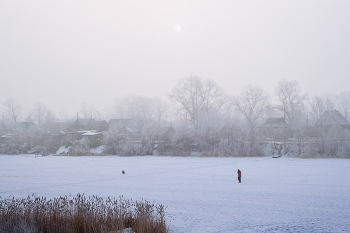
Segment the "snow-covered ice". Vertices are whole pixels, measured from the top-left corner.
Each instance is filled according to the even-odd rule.
[[[33,193],[50,198],[65,195],[83,193],[87,196],[92,195],[117,197],[122,196],[127,199],[139,200],[143,199],[167,206],[168,223],[172,232],[350,232],[350,159],[311,159],[283,158],[274,159],[270,157],[256,158],[217,158],[138,156],[134,157],[102,156],[73,157],[67,156],[49,156],[37,157],[33,155],[0,155],[0,197],[5,198],[13,195],[17,197],[25,197]],[[237,183],[237,168],[242,171],[242,184]],[[124,169],[126,174],[121,174]]]

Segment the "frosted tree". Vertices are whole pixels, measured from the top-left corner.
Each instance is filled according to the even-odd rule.
[[[292,81],[283,80],[278,83],[276,90],[276,94],[278,98],[279,104],[280,102],[279,108],[283,113],[285,119],[289,124],[289,134],[298,139],[298,154],[300,154],[304,136],[304,128],[307,124],[307,111],[305,103],[308,98],[308,93],[301,93],[301,88],[299,82],[295,81]]]
[[[194,124],[196,127],[201,113],[205,112],[208,113],[214,111],[218,112],[224,105],[226,103],[227,97],[224,91],[214,81],[210,80],[203,81],[201,77],[195,76],[189,76],[179,81],[170,93],[169,98],[180,105],[178,110],[183,116]]]
[[[10,118],[12,119],[15,125],[16,125],[19,115],[20,117],[21,111],[21,106],[17,101],[16,99],[11,97],[12,98],[9,98],[3,102],[4,110],[5,114]]]
[[[203,82],[201,78],[197,76],[190,76],[181,80],[180,80],[170,93],[169,98],[173,101],[179,104],[180,106],[179,112],[183,114],[184,117],[189,120],[196,126],[198,119],[199,114],[204,104],[203,96],[204,92]]]
[[[38,124],[39,125],[41,125],[43,122],[46,115],[47,109],[45,105],[39,102],[34,104],[34,108],[31,112],[31,117],[32,115]]]
[[[252,135],[257,125],[258,120],[262,118],[265,114],[269,106],[268,101],[269,98],[267,93],[263,91],[262,87],[249,85],[243,89],[240,95],[233,97],[233,104],[237,109],[245,118],[248,123],[249,130]]]
[[[51,125],[56,122],[57,119],[56,118],[55,114],[52,110],[48,109],[46,109],[46,112],[44,120],[44,124],[47,125]]]
[[[120,99],[116,99],[115,104],[116,114],[117,118],[126,119],[137,119],[149,120],[153,118],[154,116],[154,112],[155,110],[153,100],[147,97],[134,95],[128,95]]]
[[[126,119],[130,119],[135,118],[138,114],[140,104],[139,101],[139,97],[135,95],[129,95],[127,96],[126,96],[121,99],[116,99],[115,104],[116,114],[117,118]]]
[[[161,121],[165,119],[166,114],[169,108],[169,103],[159,98],[154,98],[153,100],[153,104],[156,117],[158,121],[158,126],[160,129],[161,125]]]
[[[309,113],[311,117],[310,118],[310,123],[314,124],[322,115],[327,109],[325,101],[322,97],[318,96],[313,96],[310,101],[309,104],[310,109]]]
[[[137,116],[141,119],[148,121],[153,120],[155,115],[154,101],[151,99],[147,97],[145,97],[139,96],[137,100],[139,101],[137,103],[138,107]]]
[[[230,102],[225,92],[220,88],[218,84],[211,80],[204,80],[197,76],[189,76],[179,81],[170,94],[169,97],[176,105],[172,105],[177,107],[176,112],[180,116],[187,121],[191,122],[194,127],[190,127],[186,124],[177,129],[174,144],[179,145],[178,149],[182,148],[184,154],[192,150],[212,154],[218,152],[224,134],[223,132],[227,122],[226,121],[230,112]],[[177,122],[181,125],[181,121]],[[177,153],[182,153],[178,151]]]
[[[205,83],[202,96],[203,96],[203,105],[207,113],[210,111],[213,111],[218,112],[227,102],[227,96],[225,92],[219,87],[217,83],[211,80],[206,80]]]
[[[92,118],[96,111],[95,110],[94,106],[91,104],[85,103],[87,102],[82,102],[81,105],[80,111],[79,111],[82,116],[84,119],[88,119]]]
[[[140,154],[150,153],[151,149],[151,142],[153,133],[157,127],[154,100],[150,98],[142,96],[133,95],[129,95],[115,101],[116,117],[122,119],[131,119],[131,120],[127,128],[128,131],[127,140],[124,139],[122,144],[117,145],[117,148],[127,148],[128,153],[133,154],[133,153]],[[118,140],[122,136],[118,130],[120,129],[117,129],[113,137]]]
[[[276,94],[280,104],[278,107],[283,113],[285,120],[292,125],[298,124],[298,120],[300,119],[300,114],[304,113],[304,104],[308,97],[308,93],[301,93],[301,88],[299,82],[295,81],[292,81],[283,80],[278,83],[276,90]]]
[[[337,103],[338,107],[341,112],[347,119],[349,118],[350,108],[350,91],[343,91],[345,92],[341,92],[338,97],[338,101]]]
[[[311,116],[310,119],[310,123],[315,123],[322,115],[326,110],[332,110],[336,109],[337,104],[338,100],[337,101],[337,96],[329,94],[325,94],[323,95],[317,96],[313,96],[309,102],[309,110],[308,114]]]
[[[324,95],[323,96],[324,100],[325,98],[325,103],[327,110],[334,110],[336,108],[337,100],[337,96],[332,94],[326,94]]]

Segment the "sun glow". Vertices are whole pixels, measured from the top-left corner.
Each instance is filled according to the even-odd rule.
[[[178,24],[175,28],[177,32],[181,32],[182,31],[182,27],[179,25]]]

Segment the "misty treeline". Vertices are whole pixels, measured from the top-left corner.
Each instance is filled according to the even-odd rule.
[[[114,108],[103,111],[96,109],[91,104],[83,103],[77,115],[63,120],[58,120],[54,112],[41,103],[35,103],[29,114],[24,119],[21,106],[14,98],[7,99],[3,104],[2,120],[0,129],[2,133],[1,153],[40,153],[44,154],[55,153],[60,146],[65,146],[70,149],[70,155],[80,155],[89,154],[92,148],[103,146],[104,154],[129,155],[141,155],[152,154],[178,156],[198,155],[203,156],[261,156],[275,154],[308,157],[350,157],[350,150],[349,143],[350,137],[349,128],[342,125],[323,126],[317,123],[325,112],[329,110],[335,110],[342,115],[345,122],[350,108],[350,91],[346,91],[336,95],[332,94],[326,94],[318,96],[311,96],[302,91],[300,83],[296,81],[281,80],[276,86],[274,93],[268,93],[259,86],[249,85],[234,96],[229,96],[214,80],[206,80],[197,76],[190,76],[180,80],[168,95],[168,99],[152,98],[135,95],[130,95],[115,100]],[[110,126],[109,130],[102,133],[101,140],[90,141],[86,139],[72,140],[65,136],[63,140],[58,134],[66,134],[73,130],[69,128],[78,119],[93,119],[97,121],[115,119],[125,119],[129,123],[121,127]],[[282,123],[276,128],[263,128],[271,119]],[[58,132],[57,123],[61,126]]]

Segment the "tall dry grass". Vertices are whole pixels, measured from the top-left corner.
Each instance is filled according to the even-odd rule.
[[[34,194],[22,199],[9,198],[5,199],[0,198],[0,233],[22,233],[26,232],[34,233],[38,232],[43,233],[59,233],[63,232],[70,233],[124,232],[127,229],[132,232],[141,233],[160,233],[169,232],[165,220],[165,210],[163,205],[156,205],[147,201],[134,201],[126,200],[122,198],[116,199],[107,198],[106,200],[98,196],[86,197],[82,194],[78,194],[76,197],[70,198],[66,196],[47,200],[45,197],[38,197]]]

